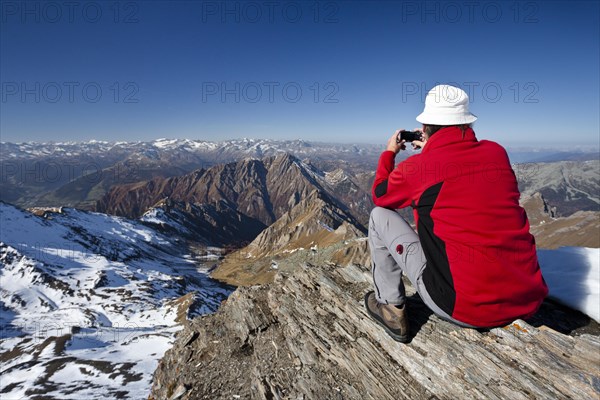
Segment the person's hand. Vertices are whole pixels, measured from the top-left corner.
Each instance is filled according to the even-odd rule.
[[[427,140],[423,135],[422,129],[417,128],[415,131],[420,131],[421,133],[422,140],[416,140],[411,142],[413,150],[423,149],[425,146],[427,142]]]
[[[402,129],[396,131],[388,141],[386,150],[394,152],[396,155],[400,150],[404,150],[406,148],[404,143],[406,142],[403,140],[399,142],[397,140],[400,133]]]
[[[412,142],[411,142],[413,150],[417,150],[422,149],[424,148],[427,142],[427,140],[420,141],[416,140]]]

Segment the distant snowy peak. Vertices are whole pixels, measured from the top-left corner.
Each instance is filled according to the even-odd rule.
[[[170,139],[162,138],[154,141],[153,144],[156,147],[162,148],[166,148],[178,143],[179,139]]]
[[[219,165],[235,162],[256,160],[293,154],[298,160],[297,165],[307,179],[322,180],[322,174],[314,166],[327,170],[343,167],[351,171],[374,165],[380,153],[380,146],[309,142],[303,140],[237,139],[215,142],[193,139],[163,138],[145,142],[105,142],[101,141],[50,143],[0,143],[1,165],[5,177],[0,184],[0,199],[23,207],[44,206],[69,206],[87,209],[96,209],[96,205],[114,186],[131,184],[161,178],[178,177],[197,171],[205,171]],[[143,208],[131,214],[127,209],[117,210],[116,215],[139,216],[152,204],[144,204]],[[204,203],[211,199],[212,195],[194,202]],[[124,193],[124,199],[118,199],[118,203],[130,201]],[[255,178],[260,175],[259,171],[251,170]],[[266,193],[258,193],[259,198],[264,198]],[[254,211],[247,210],[251,214],[258,214]],[[98,209],[106,212],[106,207]],[[275,221],[271,216],[269,222]],[[158,199],[152,198],[151,203]]]
[[[380,152],[380,146],[313,142],[297,140],[250,139],[246,138],[217,141],[209,141],[198,139],[162,138],[150,141],[114,141],[114,142],[94,140],[78,142],[26,142],[20,143],[0,142],[0,151],[5,159],[11,159],[67,156],[71,157],[92,156],[105,152],[118,152],[131,153],[142,152],[154,149],[162,152],[185,151],[193,154],[216,153],[233,156],[228,161],[248,155],[260,157],[275,155],[282,152],[291,152],[295,154],[324,156],[333,152],[349,154],[376,154]]]
[[[344,181],[349,179],[349,177],[345,172],[343,169],[339,168],[335,170],[327,173],[326,172],[325,177],[326,181],[331,185],[337,185],[343,182]]]

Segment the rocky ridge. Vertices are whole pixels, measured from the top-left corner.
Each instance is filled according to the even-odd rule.
[[[367,235],[365,229],[345,210],[335,206],[334,202],[324,193],[315,190],[304,199],[258,235],[248,246],[227,255],[212,275],[215,278],[236,285],[249,285],[271,281],[277,270],[294,270],[298,259],[293,255],[298,255],[315,259],[329,259],[334,256],[334,249],[341,248],[350,241],[354,241]]]
[[[335,182],[327,181],[323,172],[305,163],[288,153],[284,153],[276,156],[259,159],[247,159],[233,163],[218,165],[208,169],[200,169],[185,175],[168,178],[157,178],[132,184],[115,186],[97,203],[96,210],[110,214],[137,218],[145,212],[154,204],[166,197],[176,201],[191,203],[212,203],[223,200],[232,205],[237,211],[266,225],[270,225],[315,190],[329,194],[330,199],[337,207],[347,208],[335,194],[336,188]],[[367,219],[369,207],[355,207],[361,214],[363,220]],[[363,192],[358,186],[353,185],[354,191]],[[360,198],[368,198],[367,194],[359,193]]]
[[[290,275],[279,273],[273,284],[237,289],[217,313],[190,321],[160,363],[155,373],[150,399],[227,399],[236,398],[281,399],[285,398],[302,399],[465,399],[596,398],[600,393],[597,368],[600,362],[600,337],[588,334],[567,335],[589,321],[582,315],[555,323],[564,314],[546,302],[538,314],[528,321],[517,320],[505,327],[482,331],[459,328],[432,315],[415,294],[408,299],[412,341],[406,346],[393,341],[367,314],[362,303],[364,293],[371,288],[370,275],[366,268],[358,266],[339,267],[331,265],[316,266],[305,264]],[[561,326],[563,333],[553,330]]]
[[[520,204],[526,210],[530,226],[530,231],[534,236],[536,240],[536,247],[539,249],[555,249],[561,246],[580,246],[592,248],[600,248],[600,211],[578,211],[566,217],[558,217],[556,207],[552,207],[540,192],[536,192],[531,195],[527,195],[521,196]]]
[[[552,221],[553,219],[557,217],[557,208],[550,206],[542,194],[538,192],[536,192],[530,195],[522,195],[519,202],[522,207],[526,210],[528,219],[531,226],[542,224]]]
[[[555,216],[568,216],[578,211],[600,211],[600,194],[597,189],[600,185],[600,159],[586,161],[566,161],[543,163],[526,163],[513,165],[518,181],[520,193],[524,197],[540,192],[549,204],[556,207]]]

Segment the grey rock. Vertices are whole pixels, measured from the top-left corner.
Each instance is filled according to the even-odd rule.
[[[600,363],[600,337],[589,334],[572,336],[558,332],[544,325],[542,316],[528,322],[518,320],[507,326],[483,331],[460,328],[433,316],[415,294],[408,299],[412,341],[405,345],[393,341],[367,314],[362,304],[363,295],[371,286],[369,270],[352,264],[346,267],[304,265],[287,277],[280,274],[272,284],[237,289],[216,314],[192,320],[186,330],[199,332],[198,339],[186,347],[183,339],[178,339],[161,361],[155,373],[151,399],[164,399],[169,389],[181,382],[192,388],[184,399],[229,399],[233,397],[265,399],[404,399],[599,398],[598,367]],[[190,348],[192,352],[191,358],[183,357]]]
[[[189,332],[183,340],[184,346],[188,346],[189,345],[195,340],[196,340],[199,335],[198,332]]]
[[[169,400],[176,400],[182,398],[182,397],[188,390],[188,389],[185,385],[181,384],[175,389],[175,390],[173,394],[169,397]]]

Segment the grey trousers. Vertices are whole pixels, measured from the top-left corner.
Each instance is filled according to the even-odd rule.
[[[395,211],[379,207],[372,209],[370,219],[368,237],[372,263],[372,271],[375,289],[375,294],[378,302],[385,304],[401,305],[406,301],[404,284],[401,277],[406,274],[408,278],[419,294],[423,301],[438,317],[464,327],[471,327],[473,326],[455,320],[435,304],[428,293],[422,280],[422,274],[426,266],[427,261],[424,254],[417,234],[403,218]]]

